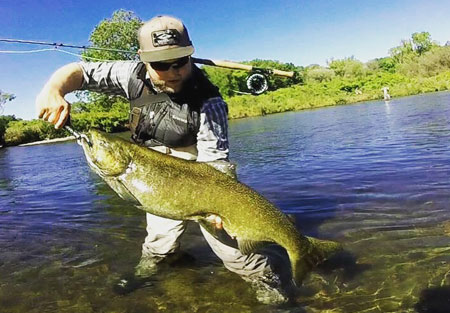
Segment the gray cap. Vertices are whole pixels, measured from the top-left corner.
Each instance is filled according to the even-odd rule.
[[[146,22],[139,30],[138,37],[141,51],[140,58],[143,62],[156,62],[180,58],[194,54],[194,48],[190,39],[186,28],[181,21],[173,17],[167,16],[158,16]]]

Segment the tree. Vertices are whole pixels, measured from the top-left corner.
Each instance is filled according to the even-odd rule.
[[[87,61],[114,60],[135,60],[138,58],[137,53],[139,46],[137,32],[142,24],[142,20],[136,16],[134,12],[126,11],[122,9],[114,12],[111,18],[104,19],[95,27],[90,36],[91,47],[130,51],[126,52],[88,49],[82,53],[83,59]],[[126,99],[117,96],[113,97],[98,93],[85,91],[76,93],[80,101],[73,104],[73,112],[80,114],[84,112],[103,112],[104,114],[94,114],[91,116],[102,116],[102,120],[106,118],[105,114],[111,114],[111,118],[117,119],[117,116],[123,117],[120,123],[126,124],[129,108]],[[91,124],[97,126],[97,121],[92,121]],[[118,124],[117,129],[122,128]],[[86,115],[78,115],[81,117]]]
[[[414,50],[412,44],[410,40],[402,40],[400,45],[396,47],[391,48],[389,51],[390,56],[398,63],[403,63],[406,59],[411,58],[414,54]]]
[[[417,57],[422,55],[433,48],[439,46],[431,40],[431,36],[429,32],[417,32],[412,34],[410,40],[402,40],[401,45],[396,47],[392,48],[389,52],[392,58],[398,63],[402,63],[414,61]]]
[[[134,12],[122,10],[113,12],[112,18],[103,20],[95,27],[90,36],[90,41],[93,47],[131,51],[130,53],[115,51],[100,50],[88,49],[82,53],[83,59],[87,61],[112,60],[133,60],[137,58],[137,51],[139,46],[137,36],[137,32],[142,23],[141,19],[136,16]],[[116,100],[105,95],[91,92],[81,92],[77,94],[79,99],[89,102],[89,104],[76,106],[76,109],[83,111],[104,111],[110,109],[114,104]]]
[[[358,60],[353,57],[346,58],[339,60],[333,60],[333,58],[329,64],[329,68],[333,70],[337,76],[344,77],[348,78],[361,77],[365,74],[364,64]]]
[[[307,79],[310,80],[318,82],[322,82],[331,81],[335,76],[335,72],[331,69],[326,68],[322,67],[311,67],[313,68],[307,70],[306,75]]]
[[[426,52],[430,50],[433,46],[434,45],[431,39],[431,36],[429,32],[421,32],[419,33],[413,33],[412,36],[412,42],[414,50],[416,51],[418,55],[421,55]]]
[[[114,12],[111,18],[102,20],[94,29],[91,34],[89,40],[93,47],[112,49],[131,51],[130,53],[115,51],[111,51],[88,49],[82,54],[85,60],[90,60],[90,58],[105,60],[134,60],[138,58],[137,53],[139,46],[137,35],[138,30],[142,24],[142,21],[134,12],[121,9]]]
[[[3,110],[3,106],[7,103],[5,102],[11,101],[16,98],[15,95],[7,93],[4,92],[0,90],[0,112],[1,114]]]

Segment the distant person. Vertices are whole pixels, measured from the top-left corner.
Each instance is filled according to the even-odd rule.
[[[389,87],[386,86],[382,88],[382,89],[384,96],[384,100],[390,100],[391,96],[390,98],[389,91]]]
[[[158,16],[143,24],[138,33],[140,48],[138,52],[141,61],[83,62],[68,64],[55,72],[37,97],[36,104],[39,117],[54,124],[58,128],[63,127],[69,115],[70,106],[64,99],[65,95],[75,90],[87,90],[126,97],[131,103],[130,125],[133,140],[148,147],[173,156],[199,162],[205,162],[226,173],[234,176],[234,168],[229,162],[229,149],[227,115],[228,109],[218,90],[193,63],[191,57],[194,50],[186,28],[180,20],[167,16]],[[114,289],[118,292],[124,294],[144,286],[162,261],[171,262],[180,258],[180,238],[186,228],[186,221],[171,220],[147,213],[147,234],[142,250],[142,257],[136,269],[134,276],[122,279]],[[201,232],[213,251],[223,262],[226,268],[238,274],[255,289],[258,300],[265,303],[280,303],[288,301],[288,297],[281,284],[280,276],[274,272],[272,260],[266,255],[254,253],[245,256],[234,246],[228,244],[234,241],[228,237],[227,243],[221,242],[200,226]],[[221,219],[215,219],[216,227],[221,228]]]

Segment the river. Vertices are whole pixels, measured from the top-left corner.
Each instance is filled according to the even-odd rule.
[[[140,257],[141,245],[145,236],[145,214],[122,200],[97,176],[88,168],[80,147],[74,142],[25,147],[14,147],[0,150],[0,312],[298,312],[450,312],[450,93],[435,93],[385,101],[377,101],[230,121],[231,158],[238,166],[239,178],[278,205],[284,212],[294,214],[299,227],[304,234],[340,241],[346,250],[340,256],[311,272],[301,288],[301,295],[296,304],[277,306],[259,304],[247,283],[225,269],[209,249],[193,223],[183,237],[182,248],[196,260],[164,268],[156,274],[153,285],[124,296],[116,295],[111,288],[121,276],[132,272]]]

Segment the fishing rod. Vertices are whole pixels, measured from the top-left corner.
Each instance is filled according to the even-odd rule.
[[[0,42],[17,43],[26,44],[43,45],[59,47],[85,49],[98,50],[116,52],[135,54],[137,53],[135,51],[116,49],[106,48],[83,46],[74,45],[61,43],[55,43],[38,41],[26,40],[14,39],[10,39],[0,38]]]
[[[229,61],[204,59],[191,57],[194,63],[236,70],[243,70],[251,73],[246,77],[246,84],[249,91],[254,95],[258,95],[263,93],[268,90],[269,85],[268,80],[269,76],[274,75],[291,78],[295,77],[297,73],[293,71],[289,72],[275,69],[260,68],[249,65]],[[28,44],[54,46],[55,48],[62,47],[69,48],[86,49],[116,52],[134,54],[138,53],[135,51],[116,49],[85,46],[81,46],[69,44],[27,40],[15,39],[10,39],[0,38],[0,42]]]

